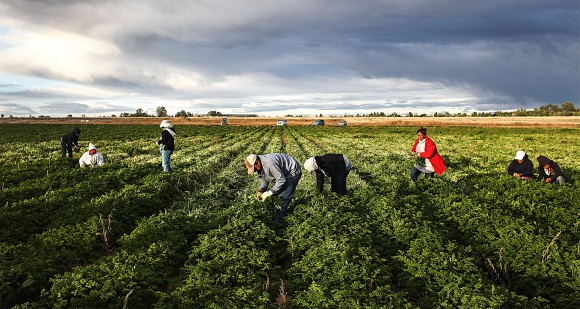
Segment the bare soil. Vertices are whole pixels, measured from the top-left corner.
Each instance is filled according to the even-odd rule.
[[[339,121],[346,120],[349,126],[410,126],[414,127],[451,126],[492,127],[532,127],[555,128],[580,128],[580,116],[554,116],[550,117],[348,117],[344,118],[336,117],[287,117],[283,118],[269,117],[227,117],[227,124],[231,126],[276,126],[276,119],[288,119],[288,126],[310,126],[315,119],[324,119],[327,126],[338,126]],[[144,124],[157,125],[165,118],[175,125],[220,125],[223,117],[168,117],[164,118],[152,117],[100,117],[88,118],[6,118],[0,119],[0,124],[22,123],[37,124]]]

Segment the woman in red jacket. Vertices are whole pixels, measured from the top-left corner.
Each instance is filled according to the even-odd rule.
[[[417,132],[418,137],[415,142],[410,154],[417,158],[418,162],[411,171],[411,180],[416,180],[423,172],[426,178],[432,177],[434,172],[439,176],[445,172],[445,162],[439,154],[435,144],[427,135],[426,128],[420,128]]]

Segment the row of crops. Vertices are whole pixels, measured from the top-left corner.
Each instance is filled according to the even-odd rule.
[[[341,308],[576,308],[580,306],[580,191],[579,144],[574,138],[578,129],[429,128],[428,134],[434,139],[449,168],[443,177],[412,182],[408,174],[415,161],[405,155],[414,141],[416,128],[362,127],[339,128],[283,127],[178,127],[177,149],[172,158],[173,174],[162,173],[156,141],[160,132],[155,126],[82,125],[81,144],[94,143],[105,156],[106,165],[97,169],[78,169],[78,159],[60,159],[60,136],[73,128],[62,125],[1,125],[0,134],[0,308],[234,308],[238,307]],[[273,222],[274,200],[261,203],[254,199],[259,180],[246,174],[243,159],[248,153],[286,152],[303,162],[310,156],[332,152],[345,153],[355,165],[348,179],[349,194],[316,193],[314,177],[304,174],[286,218],[279,226]],[[569,183],[563,186],[520,181],[506,175],[506,166],[520,148],[534,157],[544,154],[560,164]]]

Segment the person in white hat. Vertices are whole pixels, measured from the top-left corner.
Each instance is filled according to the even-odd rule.
[[[509,165],[507,169],[508,174],[515,177],[519,179],[523,179],[528,180],[533,177],[533,162],[529,159],[527,154],[522,150],[516,152],[516,154],[514,158]]]
[[[326,155],[312,157],[306,160],[303,168],[311,174],[316,174],[316,190],[323,193],[324,181],[325,176],[331,177],[331,191],[341,195],[347,194],[347,177],[352,167],[350,160],[344,154],[324,154]]]
[[[301,177],[301,167],[298,161],[289,155],[277,153],[260,155],[251,154],[246,157],[245,162],[247,170],[250,175],[255,173],[260,180],[260,185],[258,189],[257,196],[258,200],[263,201],[272,196],[278,197],[281,201],[281,208],[275,210],[275,221],[279,223],[285,215],[288,207],[295,193],[296,188]],[[270,184],[273,184],[269,191],[268,188]]]
[[[98,152],[96,146],[95,148],[94,144],[90,143],[88,149],[88,151],[83,154],[79,160],[79,164],[81,168],[88,167],[96,167],[104,165],[104,159],[101,153]]]
[[[174,145],[176,133],[174,127],[168,120],[164,120],[160,123],[160,127],[162,131],[160,140],[157,141],[162,157],[162,164],[164,172],[172,172],[172,169],[170,165],[170,158],[173,153],[175,149],[175,145]]]

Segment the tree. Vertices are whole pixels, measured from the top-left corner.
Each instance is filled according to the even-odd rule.
[[[561,107],[562,111],[567,112],[572,112],[576,111],[574,104],[568,101],[564,103],[563,103]]]
[[[222,116],[222,113],[217,111],[211,111],[207,113],[209,114],[207,115],[212,116]]]
[[[156,111],[157,117],[167,117],[167,111],[165,107],[161,106],[159,107],[157,107]]]
[[[178,112],[175,115],[175,117],[184,117],[184,118],[188,116],[188,113],[184,110],[182,110]]]
[[[1,115],[0,113],[1,118],[4,118],[5,115],[2,113]]]

